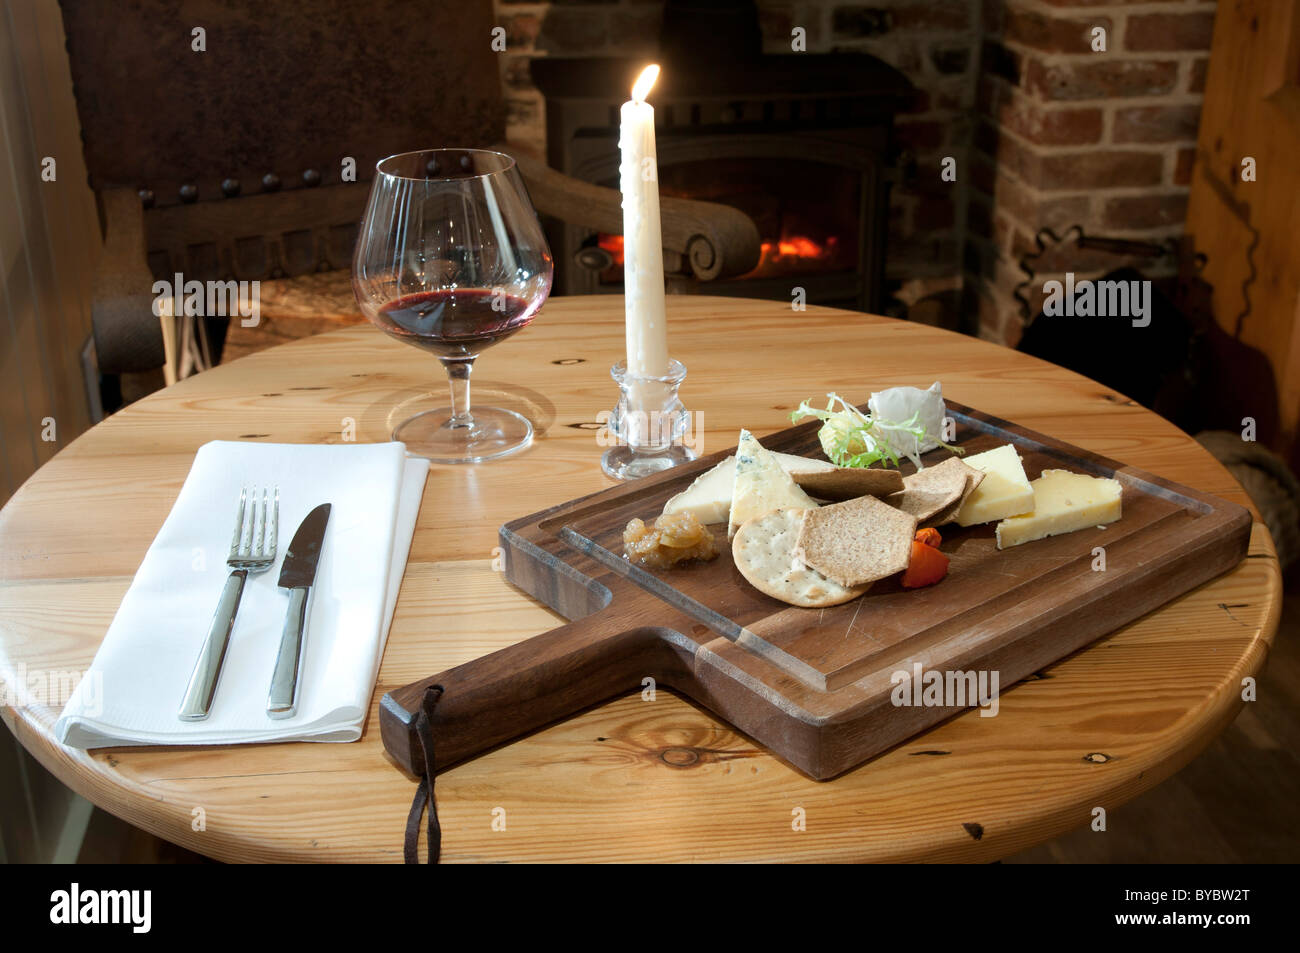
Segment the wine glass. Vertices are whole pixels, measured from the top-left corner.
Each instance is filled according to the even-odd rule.
[[[472,463],[496,458],[528,446],[534,432],[528,419],[502,407],[470,407],[470,375],[478,354],[530,324],[550,292],[553,274],[552,255],[513,159],[501,153],[472,149],[434,149],[395,155],[378,162],[353,261],[353,289],[364,316],[390,336],[435,354],[447,369],[451,387],[451,406],[417,413],[397,426],[391,435],[413,453],[441,463]]]

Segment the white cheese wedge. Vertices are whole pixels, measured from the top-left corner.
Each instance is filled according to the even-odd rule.
[[[687,488],[668,500],[663,510],[664,514],[691,513],[704,525],[728,522],[736,469],[736,457],[731,455],[701,475]],[[767,450],[788,474],[834,470],[836,466],[830,462]]]
[[[728,520],[728,539],[732,538],[739,527],[748,520],[777,509],[813,509],[818,505],[799,487],[782,467],[775,455],[761,446],[749,431],[742,429],[737,449],[732,497]]]
[[[1045,470],[1031,485],[1034,495],[1033,513],[1003,519],[996,528],[997,544],[999,549],[1116,521],[1122,517],[1122,486],[1117,480],[1090,476],[1059,469]]]
[[[1034,494],[1014,445],[1008,444],[962,460],[969,465],[985,472],[985,477],[967,499],[956,515],[956,522],[963,527],[998,520],[1031,512],[1034,507]]]

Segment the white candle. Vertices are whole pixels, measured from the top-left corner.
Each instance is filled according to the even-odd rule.
[[[624,221],[624,270],[627,366],[630,375],[658,377],[666,376],[669,371],[665,318],[664,281],[653,107],[644,101],[659,74],[659,66],[651,65],[642,72],[632,89],[632,99],[621,107],[620,138],[620,180]]]

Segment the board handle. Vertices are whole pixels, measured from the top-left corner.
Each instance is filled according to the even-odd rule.
[[[676,633],[663,627],[639,625],[624,612],[606,609],[386,694],[380,705],[381,740],[398,765],[414,775],[424,774],[424,758],[414,725],[427,687],[439,684],[443,690],[432,713],[431,729],[438,771],[613,697],[641,689],[647,676],[663,683],[688,670],[671,637]]]

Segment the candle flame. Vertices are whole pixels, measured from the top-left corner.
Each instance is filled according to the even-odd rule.
[[[656,64],[651,64],[642,71],[632,87],[632,97],[634,101],[643,102],[657,79],[661,68]]]

